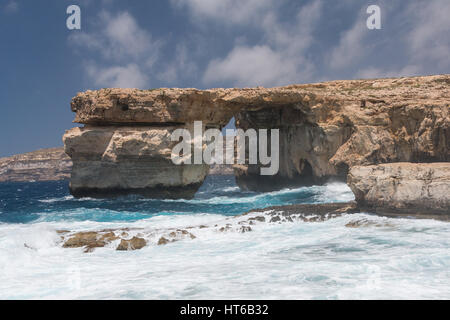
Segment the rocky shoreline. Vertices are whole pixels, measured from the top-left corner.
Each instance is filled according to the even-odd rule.
[[[84,196],[99,197],[135,193],[150,197],[161,197],[155,190],[164,190],[164,198],[192,198],[210,171],[207,164],[189,165],[176,165],[170,161],[171,151],[177,142],[171,141],[171,134],[178,129],[192,131],[194,121],[202,121],[202,129],[214,128],[221,129],[234,117],[236,129],[279,129],[279,172],[273,176],[260,176],[261,164],[233,164],[237,184],[242,190],[261,191],[265,192],[307,185],[323,184],[330,179],[347,181],[355,194],[359,207],[377,212],[445,214],[449,211],[449,198],[450,180],[448,174],[439,179],[439,173],[447,172],[450,159],[450,75],[364,80],[337,81],[272,88],[219,89],[206,90],[169,88],[149,90],[125,89],[105,89],[80,93],[72,99],[71,108],[75,115],[75,121],[85,126],[67,131],[63,138],[66,151],[74,163],[70,185],[71,192],[75,197]],[[429,177],[417,177],[408,183],[409,175],[424,171]],[[394,174],[383,176],[381,172],[399,172],[400,167],[413,169],[403,170],[399,177]],[[382,166],[374,169],[369,166]]]
[[[261,209],[255,209],[237,216],[225,218],[215,223],[200,225],[193,225],[182,228],[153,229],[137,228],[124,228],[72,232],[67,230],[58,230],[57,232],[60,236],[60,243],[63,248],[81,248],[86,254],[96,249],[105,247],[119,251],[139,250],[147,246],[161,246],[180,241],[190,241],[202,236],[202,233],[206,231],[218,233],[244,233],[253,232],[256,227],[266,224],[270,225],[299,222],[310,223],[319,223],[347,215],[352,215],[364,212],[358,208],[356,201],[346,203],[312,204],[303,204],[283,206],[277,206]],[[386,227],[395,228],[395,221],[385,222],[376,221],[369,218],[356,217],[345,224],[346,228]],[[415,215],[395,214],[388,217],[403,218],[434,218],[444,221],[450,221],[450,214],[443,214],[434,216],[426,215]]]
[[[80,93],[72,99],[71,107],[75,115],[75,121],[83,125],[67,131],[63,137],[65,156],[61,149],[51,149],[0,159],[0,181],[38,181],[68,179],[70,170],[70,193],[76,197],[106,198],[132,194],[137,194],[152,198],[192,198],[200,187],[208,174],[231,173],[230,166],[217,165],[211,169],[208,164],[176,165],[171,161],[171,151],[177,142],[171,140],[171,133],[178,129],[193,130],[193,121],[202,121],[204,129],[212,128],[221,129],[234,117],[237,129],[280,129],[280,171],[274,176],[260,176],[261,164],[235,164],[232,171],[241,190],[270,191],[307,185],[322,184],[330,179],[346,181],[355,195],[358,210],[386,214],[447,215],[450,211],[450,75],[364,80],[337,81],[272,88],[214,89],[207,90],[167,88],[148,90],[126,89],[104,89]],[[320,206],[310,210],[321,211]]]
[[[423,164],[407,163],[394,163],[369,166],[360,166],[352,168],[348,176],[348,184],[354,193],[359,209],[371,212],[389,214],[402,214],[414,212],[416,214],[450,214],[450,162],[445,163],[427,163]]]
[[[120,251],[133,250],[137,250],[149,245],[166,245],[175,242],[185,240],[193,240],[197,238],[201,232],[207,229],[214,232],[221,233],[243,233],[252,232],[254,227],[266,223],[270,224],[289,223],[298,221],[307,222],[321,222],[341,216],[345,214],[354,213],[358,212],[355,202],[349,203],[319,204],[274,207],[254,210],[236,216],[225,218],[216,223],[204,225],[194,225],[183,228],[152,229],[136,228],[126,228],[73,232],[66,230],[58,230],[57,232],[60,236],[62,248],[82,248],[85,253],[91,252],[97,248],[108,247]]]

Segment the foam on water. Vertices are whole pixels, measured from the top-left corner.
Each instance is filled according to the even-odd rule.
[[[213,228],[195,229],[195,240],[188,239],[163,246],[149,245],[140,250],[121,252],[115,250],[116,243],[85,254],[82,249],[64,249],[56,230],[82,231],[127,228],[140,228],[154,231],[193,226],[237,223],[238,219],[230,216],[255,208],[279,204],[333,202],[353,200],[351,192],[345,184],[333,183],[325,186],[284,190],[267,194],[241,193],[227,182],[224,186],[215,181],[219,186],[203,188],[195,199],[188,201],[163,201],[128,198],[108,202],[89,199],[74,200],[62,188],[60,194],[49,187],[46,194],[27,185],[19,186],[27,196],[23,204],[11,199],[18,198],[17,193],[9,193],[2,199],[0,231],[0,299],[104,299],[109,298],[130,299],[324,299],[417,298],[450,299],[450,224],[442,221],[389,218],[366,214],[347,215],[322,222],[262,223],[254,225],[250,233],[218,232]],[[345,225],[357,221],[367,222],[357,228],[350,228]],[[17,224],[13,215],[18,215],[21,220]]]
[[[131,223],[69,222],[48,222],[18,225],[0,224],[0,298],[122,298],[190,299],[213,298],[233,299],[242,298],[292,299],[305,298],[321,299],[368,298],[450,298],[450,255],[448,251],[450,227],[448,223],[429,220],[383,218],[365,214],[349,215],[319,223],[260,224],[250,233],[219,233],[209,229],[196,230],[197,239],[177,242],[164,246],[148,246],[141,250],[130,252],[118,252],[110,248],[100,248],[89,254],[83,253],[82,249],[63,249],[58,242],[57,229],[84,230],[96,230],[100,228],[137,227],[165,228],[217,223],[226,218],[220,215],[201,214],[193,216],[160,216]],[[346,228],[346,224],[357,219],[362,219],[385,224],[358,228]]]

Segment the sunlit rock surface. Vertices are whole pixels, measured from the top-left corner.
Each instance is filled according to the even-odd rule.
[[[168,146],[166,127],[179,128],[191,126],[194,121],[203,121],[205,128],[222,128],[235,116],[237,129],[280,129],[280,170],[276,176],[260,176],[260,165],[238,165],[234,166],[237,184],[243,189],[268,191],[294,186],[322,183],[330,179],[345,180],[349,167],[394,162],[445,162],[450,160],[450,131],[449,127],[450,75],[435,76],[386,79],[340,81],[273,88],[221,89],[206,90],[167,88],[148,90],[126,89],[105,89],[80,93],[72,101],[72,110],[76,113],[75,122],[85,124],[86,128],[69,131],[65,136],[66,150],[74,162],[71,189],[74,195],[101,196],[134,193],[140,193],[150,197],[157,196],[155,191],[169,186],[164,196],[172,193],[172,197],[189,196],[178,193],[188,185],[193,194],[206,175],[206,166],[191,169],[171,164],[164,152]],[[152,141],[144,136],[146,131],[160,132],[160,138]],[[128,146],[116,148],[120,144]]]
[[[0,182],[20,182],[43,181],[53,181],[69,179],[71,171],[72,164],[71,160],[64,151],[64,148],[52,148],[50,149],[44,149],[36,151],[4,158],[0,158]]]
[[[367,166],[359,166],[351,168],[348,178],[348,183],[355,195],[358,206],[371,212],[384,213],[401,213],[450,214],[450,162],[446,163],[430,163],[426,164],[422,163],[418,164],[408,163],[396,163]]]

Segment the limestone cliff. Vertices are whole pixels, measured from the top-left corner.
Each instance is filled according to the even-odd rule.
[[[436,214],[450,214],[450,162],[445,163],[420,164],[404,163],[396,163],[366,166],[358,166],[351,168],[348,178],[348,183],[355,195],[358,206],[371,212],[384,213],[413,213]]]
[[[177,197],[177,190],[188,185],[192,193],[200,185],[207,171],[204,166],[194,169],[176,166],[168,161],[166,149],[170,147],[165,140],[170,130],[192,126],[192,121],[201,120],[206,127],[223,127],[234,115],[237,128],[280,128],[280,172],[275,176],[259,176],[259,165],[235,165],[236,180],[241,188],[255,190],[272,190],[295,185],[319,183],[331,178],[344,180],[350,167],[391,162],[433,162],[450,160],[450,121],[449,117],[450,75],[368,80],[340,81],[273,88],[223,89],[200,90],[194,89],[160,89],[148,90],[126,89],[105,89],[80,93],[73,100],[71,106],[76,115],[75,122],[85,124],[86,128],[69,131],[65,136],[66,151],[73,159],[72,193],[89,195],[141,191],[150,197],[153,193],[146,191],[165,187]],[[154,134],[160,138],[153,140]]]
[[[171,160],[171,150],[177,142],[172,142],[170,138],[172,132],[177,127],[121,126],[103,126],[95,127],[87,126],[83,128],[75,128],[67,132],[64,137],[65,149],[67,153],[73,160],[73,166],[70,187],[71,193],[77,197],[91,196],[104,198],[130,194],[137,194],[152,198],[192,198],[208,174],[209,165],[174,165]]]
[[[44,149],[28,153],[16,155],[14,156],[0,159],[0,182],[18,182],[41,181],[52,181],[69,179],[72,165],[72,161],[66,154],[63,148],[52,148],[50,149]]]

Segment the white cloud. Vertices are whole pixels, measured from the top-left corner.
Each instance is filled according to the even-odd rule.
[[[319,19],[322,5],[320,1],[316,1],[302,7],[296,16],[294,23],[286,24],[282,23],[283,18],[273,11],[267,11],[258,19],[260,29],[265,34],[266,43],[252,46],[240,43],[231,50],[225,58],[211,60],[203,77],[204,83],[208,84],[218,82],[228,82],[238,86],[253,86],[257,85],[270,86],[283,85],[295,82],[301,82],[310,80],[314,70],[314,65],[304,54],[313,42],[312,34]]]
[[[229,81],[238,86],[270,86],[288,82],[295,78],[295,70],[289,66],[293,61],[284,60],[282,54],[274,51],[269,46],[256,46],[252,47],[238,46],[233,49],[224,59],[216,59],[211,61],[204,75],[203,82],[212,83],[219,81]]]
[[[444,68],[450,67],[450,1],[446,0],[431,0],[424,2],[417,2],[411,5],[407,12],[408,16],[412,17],[412,29],[407,37],[410,53],[413,61],[417,63],[433,62],[437,67]]]
[[[99,51],[106,59],[123,60],[136,59],[153,52],[157,53],[161,45],[160,41],[153,41],[151,34],[139,27],[133,16],[127,12],[122,12],[114,16],[108,12],[104,11],[99,15],[98,28],[95,32],[89,33],[84,32],[70,34],[69,41],[73,44],[80,47],[85,47],[89,49]]]
[[[144,74],[149,72],[157,60],[160,49],[162,45],[161,41],[154,41],[150,33],[140,27],[134,17],[129,13],[125,11],[114,15],[106,11],[104,11],[99,14],[98,22],[93,32],[78,32],[72,33],[69,37],[69,42],[75,47],[79,49],[87,49],[99,55],[99,62],[95,63],[90,62],[86,64],[87,74],[93,83],[98,86],[131,87],[143,88],[149,86],[149,78]],[[99,65],[107,65],[104,67],[99,67]]]
[[[337,46],[331,49],[329,65],[333,70],[345,70],[349,68],[356,69],[354,76],[366,78],[381,77],[410,76],[424,74],[448,72],[450,65],[449,53],[450,49],[450,20],[448,16],[450,9],[450,0],[439,0],[419,1],[415,0],[408,2],[401,6],[397,3],[387,2],[381,5],[382,9],[382,22],[388,26],[379,31],[370,31],[365,26],[365,14],[358,18],[352,28],[343,33]],[[378,32],[381,40],[379,43],[370,43],[372,32]],[[385,61],[380,61],[383,56]],[[358,66],[362,66],[358,71]]]
[[[95,84],[99,86],[107,87],[124,88],[145,88],[148,82],[148,78],[140,69],[136,64],[130,64],[124,67],[120,66],[116,66],[103,68],[100,68],[93,64],[92,64],[87,67],[88,75],[93,79]]]
[[[170,0],[173,6],[179,9],[187,9],[191,14],[193,19],[198,22],[198,19],[208,19],[218,21],[221,23],[232,24],[246,24],[255,22],[267,11],[275,8],[278,1],[270,0],[200,0]]]
[[[366,22],[358,18],[350,30],[348,30],[342,34],[339,45],[332,49],[330,58],[329,63],[330,67],[334,69],[340,69],[345,68],[353,64],[357,63],[364,58],[368,51],[368,47],[365,43],[365,36],[369,33],[365,23]]]

